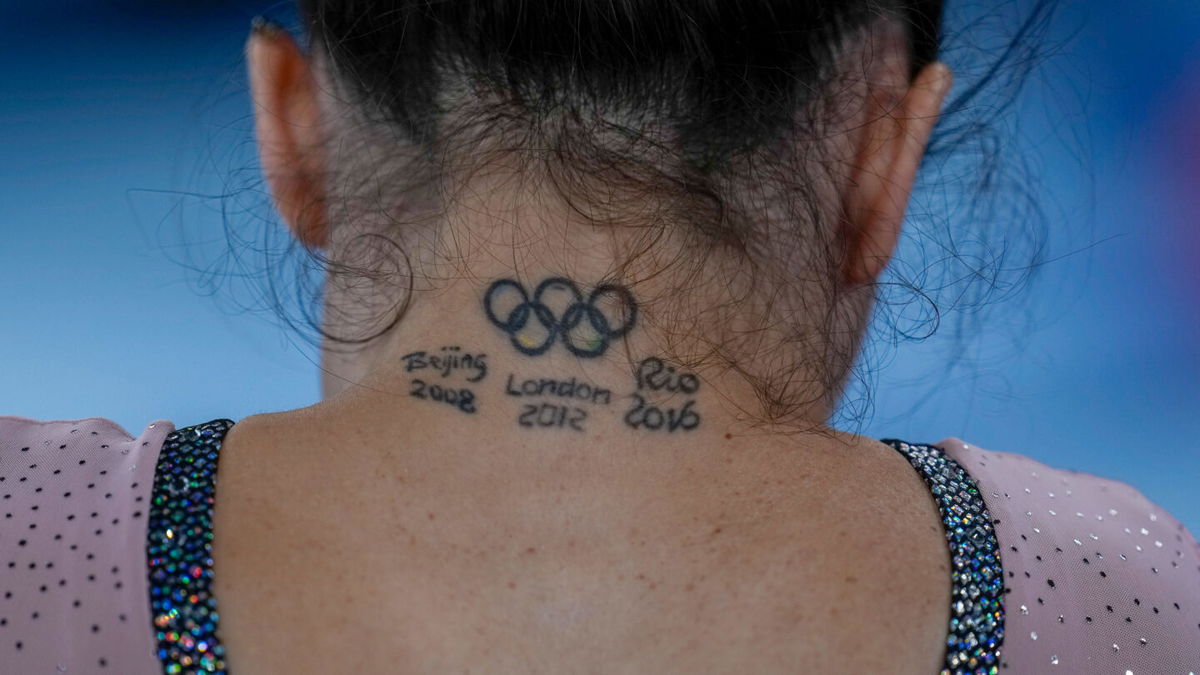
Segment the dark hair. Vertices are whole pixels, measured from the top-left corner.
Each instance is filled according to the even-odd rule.
[[[443,89],[466,77],[475,91],[492,95],[481,114],[498,134],[501,120],[537,129],[548,119],[586,120],[613,105],[634,109],[636,119],[668,126],[679,145],[674,170],[645,166],[624,147],[617,151],[585,136],[595,130],[585,125],[559,127],[553,155],[567,168],[623,166],[617,176],[649,193],[672,189],[687,206],[687,220],[712,241],[745,245],[745,225],[720,179],[734,158],[750,156],[789,134],[801,133],[796,112],[826,96],[838,54],[847,41],[882,19],[906,30],[911,77],[938,56],[943,43],[941,0],[605,0],[297,0],[313,56],[320,57],[349,98],[372,119],[399,128],[410,142],[427,147],[445,139]],[[998,209],[1010,209],[1034,246],[1033,261],[1015,266],[1006,257],[1021,248],[1005,241],[1003,252],[982,265],[977,250],[966,251],[958,261],[988,288],[952,304],[983,305],[994,293],[1009,293],[1022,284],[1041,256],[1036,203],[1031,200],[994,200],[997,187],[1014,188],[1024,196],[1023,185],[1009,174],[991,120],[1005,109],[1038,59],[1037,35],[1052,15],[1051,2],[1037,2],[1005,44],[981,46],[972,55],[987,54],[974,81],[955,72],[961,94],[947,103],[925,160],[969,175],[979,194],[958,214],[966,227],[994,219]],[[938,293],[950,286],[933,277],[929,263],[878,286],[885,325],[902,337],[927,338],[942,321]],[[302,300],[304,323],[331,342],[363,343],[388,330],[403,316],[404,304],[393,307],[392,320],[363,338],[328,333],[312,307]],[[763,173],[787,184],[810,221],[818,215],[798,166]],[[757,383],[772,418],[785,416],[790,402],[769,383]],[[347,268],[315,251],[307,251],[319,271],[375,275],[379,270]],[[959,258],[955,243],[933,233],[941,262]],[[855,354],[826,355],[830,368],[848,367]],[[981,110],[971,106],[991,85],[998,99]],[[990,238],[981,234],[962,246],[989,246]],[[618,130],[639,143],[635,124]],[[285,307],[272,284],[270,305]],[[302,282],[297,290],[302,297],[315,287]],[[831,244],[820,251],[827,259],[835,254]],[[558,177],[556,187],[579,185]],[[984,10],[980,24],[996,18]],[[948,270],[943,274],[961,279],[964,274]],[[289,326],[300,327],[282,312]]]
[[[938,0],[753,0],[693,0],[685,3],[650,0],[485,0],[471,1],[377,0],[373,1],[299,0],[304,21],[313,43],[327,49],[334,67],[370,103],[384,109],[415,139],[433,141],[439,112],[435,97],[449,70],[463,71],[510,95],[529,114],[537,115],[588,104],[637,102],[649,110],[662,107],[680,131],[683,147],[743,147],[786,125],[803,100],[812,96],[819,77],[827,70],[840,42],[872,20],[890,14],[910,29],[910,60],[913,75],[937,56],[942,1]]]

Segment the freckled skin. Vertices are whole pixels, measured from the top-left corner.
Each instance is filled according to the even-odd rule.
[[[520,467],[472,469],[472,454],[432,440],[404,466],[405,483],[386,472],[378,483],[361,483],[372,460],[329,462],[317,448],[338,446],[343,430],[319,433],[251,423],[230,444],[217,547],[218,587],[230,599],[221,616],[236,633],[230,651],[261,672],[279,671],[296,638],[313,646],[313,653],[335,654],[337,644],[357,644],[363,669],[383,672],[400,660],[419,673],[474,669],[490,653],[493,672],[529,672],[521,636],[537,635],[539,661],[604,670],[603,664],[625,663],[636,672],[737,672],[751,664],[756,672],[794,672],[785,664],[812,663],[812,672],[838,672],[848,661],[827,661],[830,653],[855,653],[854,671],[929,672],[918,668],[896,668],[897,658],[934,667],[946,624],[950,588],[944,539],[927,490],[909,466],[883,463],[894,450],[864,448],[862,460],[844,474],[829,469],[846,450],[812,448],[796,463],[793,447],[783,444],[765,454],[762,440],[742,441],[731,457],[738,466],[689,458],[689,444],[634,471],[569,452],[560,457],[557,481],[541,481]],[[844,641],[857,633],[868,615],[890,636],[874,655]],[[250,617],[266,612],[288,618],[287,642],[254,630]],[[484,428],[485,447],[530,442],[530,434],[514,427],[507,437]],[[321,497],[305,485],[354,484],[356,489]],[[631,625],[660,626],[652,642],[630,637]],[[271,455],[287,448],[290,479],[282,480]],[[338,662],[316,660],[304,672],[336,672]],[[238,517],[239,511],[271,509],[271,518]],[[298,611],[297,602],[323,607],[321,614]],[[877,499],[855,501],[865,486]],[[898,558],[885,553],[899,546],[907,552]],[[388,616],[386,636],[375,618]],[[393,522],[407,530],[398,543]],[[288,589],[312,589],[301,596]]]

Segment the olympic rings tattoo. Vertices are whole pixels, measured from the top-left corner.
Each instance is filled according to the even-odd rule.
[[[611,341],[628,333],[636,323],[637,307],[631,293],[623,286],[608,284],[597,286],[586,299],[575,283],[565,278],[553,277],[544,280],[536,287],[531,298],[522,284],[510,279],[500,279],[492,283],[483,297],[484,311],[490,321],[508,335],[513,346],[521,353],[534,356],[547,352],[558,338],[568,350],[577,357],[590,358],[599,356],[607,350]],[[625,308],[624,321],[617,326],[596,304],[607,297],[613,298],[616,306]],[[497,315],[497,303],[514,294],[515,303],[504,318]],[[552,305],[561,306],[561,316],[556,315]],[[500,305],[501,312],[509,302]]]

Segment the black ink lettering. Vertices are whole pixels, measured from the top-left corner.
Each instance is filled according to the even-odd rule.
[[[488,319],[510,337],[511,344],[521,353],[532,356],[546,353],[559,338],[571,353],[582,358],[596,357],[606,352],[611,341],[628,333],[636,323],[637,306],[629,290],[622,286],[611,284],[598,285],[586,299],[573,281],[559,277],[544,279],[535,289],[531,298],[523,284],[510,279],[500,279],[491,284],[483,298],[484,311]]]
[[[582,424],[587,417],[587,411],[577,408],[573,408],[570,416],[567,421],[572,428],[578,431],[584,431]]]
[[[643,417],[643,422],[646,428],[654,430],[661,429],[663,422],[663,416],[661,411],[656,407],[648,406]]]
[[[536,415],[538,410],[538,406],[526,404],[522,406],[522,411],[518,418],[518,422],[521,426],[532,427],[533,425],[531,417]]]
[[[547,404],[543,404],[540,409],[537,418],[537,422],[539,426],[561,426],[564,419],[566,410],[558,406],[554,406]]]
[[[465,388],[460,390],[460,397],[458,403],[459,409],[467,413],[474,413],[476,412],[474,391]]]
[[[406,366],[406,372],[412,372],[427,367],[427,364],[425,360],[426,353],[423,351],[417,351],[405,355],[401,357]]]
[[[584,431],[584,422],[587,418],[587,411],[580,408],[564,406],[548,403],[536,404],[523,404],[517,420],[520,426],[531,428],[535,427],[544,428],[568,428],[578,431]]]
[[[625,414],[624,420],[627,425],[636,429],[640,423],[641,418],[640,414],[645,406],[645,399],[640,395],[635,393],[631,395],[636,400],[634,407]]]
[[[689,431],[699,426],[700,416],[693,408],[696,399],[690,398],[679,407],[669,407],[659,404],[650,404],[640,392],[662,392],[670,397],[677,394],[688,396],[695,394],[700,389],[700,380],[695,374],[678,370],[657,357],[648,357],[640,362],[635,372],[636,391],[631,395],[634,402],[632,407],[624,417],[625,425],[635,429],[664,430],[668,432]]]
[[[589,402],[596,405],[610,405],[612,396],[611,390],[579,381],[574,377],[564,380],[549,378],[526,379],[518,382],[513,374],[508,374],[505,385],[505,393],[510,396],[551,396]]]
[[[699,380],[694,374],[687,372],[677,372],[675,368],[667,365],[660,359],[653,357],[645,358],[639,365],[636,374],[637,386],[638,390],[666,391],[672,393],[692,394],[699,390]]]
[[[467,381],[473,383],[482,380],[487,374],[486,354],[481,354],[476,355],[471,362],[471,367],[475,369],[475,375],[467,378]]]
[[[455,407],[463,412],[471,414],[476,412],[474,392],[466,387],[461,389],[431,385],[420,379],[412,379],[411,384],[410,395],[417,398],[442,402]]]
[[[624,419],[625,424],[633,429],[664,430],[668,432],[683,431],[690,431],[698,427],[700,422],[700,415],[693,410],[695,400],[689,400],[681,408],[662,408],[658,406],[648,404],[644,397],[636,393],[631,395],[634,400],[634,406],[625,414]]]
[[[462,353],[461,348],[457,346],[446,346],[441,348],[439,353],[431,354],[425,351],[418,351],[407,354],[401,357],[405,365],[406,372],[411,372],[428,369],[438,372],[442,378],[448,378],[454,373],[460,371],[472,373],[466,377],[466,381],[472,383],[482,380],[487,374],[486,353],[474,354]]]

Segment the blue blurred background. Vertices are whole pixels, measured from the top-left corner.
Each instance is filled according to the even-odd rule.
[[[259,243],[227,247],[226,226],[248,237],[265,227],[240,52],[252,16],[264,11],[288,21],[284,6],[255,2],[111,2],[0,3],[0,290],[0,413],[47,419],[109,417],[135,433],[157,418],[183,424],[305,406],[319,399],[316,353],[242,293],[239,274],[259,262]],[[874,406],[856,429],[872,436],[934,442],[953,435],[987,448],[1023,453],[1053,465],[1128,481],[1200,534],[1200,227],[1200,5],[1190,0],[1143,3],[1091,0],[1063,4],[1046,37],[1051,52],[1034,74],[1015,111],[1021,123],[1011,151],[1029,160],[1031,185],[1048,218],[1045,259],[1025,293],[991,307],[980,329],[961,338],[948,329],[925,341],[875,349]]]

